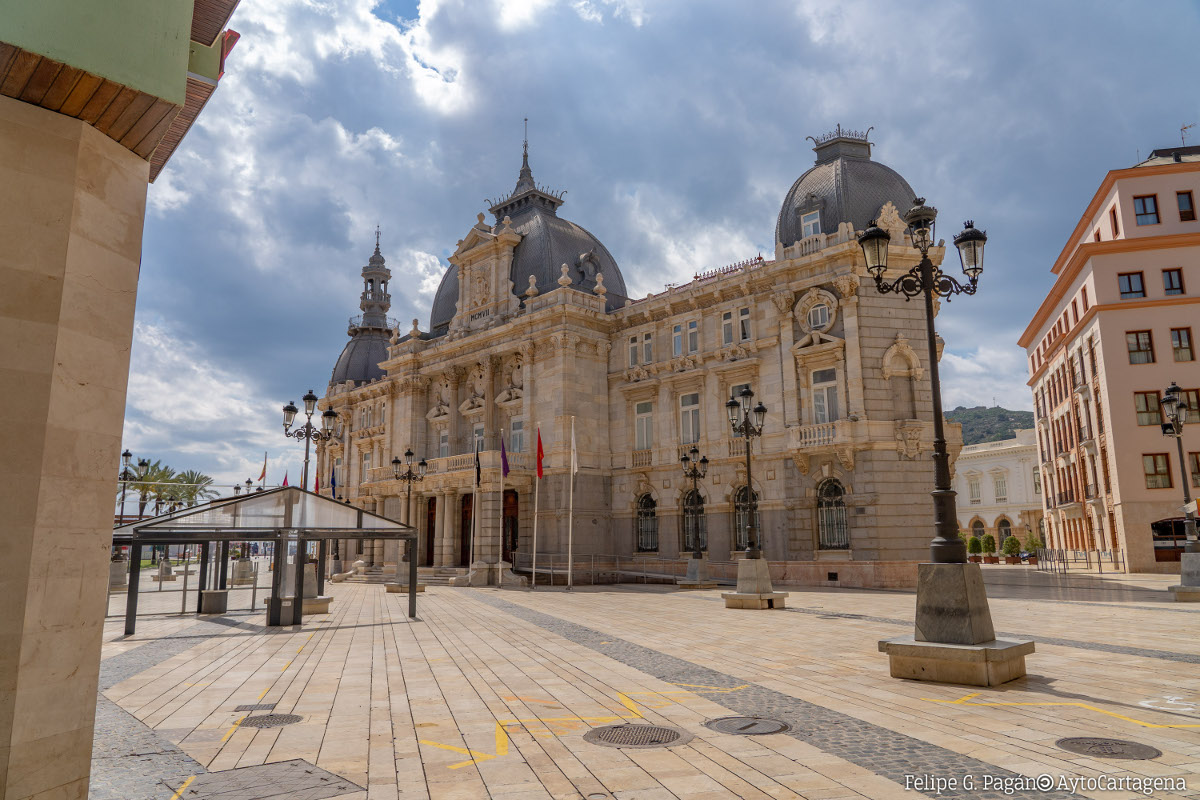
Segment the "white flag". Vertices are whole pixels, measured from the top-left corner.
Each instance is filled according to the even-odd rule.
[[[571,471],[572,475],[578,474],[579,469],[578,458],[575,439],[575,421],[573,416],[572,418],[571,441]]]

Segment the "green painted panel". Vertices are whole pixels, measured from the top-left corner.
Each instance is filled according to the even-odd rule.
[[[55,59],[129,87],[180,105],[184,102],[194,0],[0,0],[0,41]]]

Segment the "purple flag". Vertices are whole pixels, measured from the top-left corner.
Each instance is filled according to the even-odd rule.
[[[501,438],[501,456],[502,476],[506,478],[510,471],[503,436]]]

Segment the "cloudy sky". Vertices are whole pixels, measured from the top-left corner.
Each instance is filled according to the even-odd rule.
[[[989,232],[988,262],[980,294],[944,305],[938,328],[948,343],[943,363],[947,407],[963,404],[1031,408],[1018,337],[1050,283],[1049,267],[1107,169],[1130,166],[1154,148],[1178,144],[1181,124],[1200,121],[1194,80],[1198,8],[1195,3],[936,3],[827,2],[705,2],[693,0],[243,0],[230,25],[242,34],[220,87],[149,196],[125,438],[134,454],[208,472],[222,483],[259,477],[264,450],[270,454],[268,483],[298,479],[302,449],[282,437],[279,408],[312,387],[321,395],[344,342],[377,223],[393,278],[393,317],[427,326],[430,303],[449,254],[491,198],[511,191],[519,169],[523,117],[528,117],[531,161],[537,181],[568,192],[562,215],[591,229],[613,253],[635,298],[757,253],[772,254],[776,213],[789,185],[814,162],[808,137],[842,126],[873,130],[874,157],[896,169],[942,213],[947,232],[968,216]]]

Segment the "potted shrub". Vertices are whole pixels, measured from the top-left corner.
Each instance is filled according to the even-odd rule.
[[[1025,544],[1025,550],[1027,554],[1026,559],[1028,564],[1033,565],[1038,564],[1038,560],[1037,551],[1042,545],[1039,539],[1035,535],[1031,534],[1027,538]]]
[[[1002,545],[1002,552],[1005,557],[1005,563],[1011,565],[1018,565],[1022,563],[1020,555],[1021,547],[1020,543],[1016,536],[1010,535],[1004,541]]]
[[[969,555],[969,561],[973,563],[981,563],[982,542],[978,536],[971,536],[967,542],[967,547]]]
[[[983,562],[989,564],[999,564],[999,559],[996,555],[996,544],[994,536],[989,533],[983,536],[982,540],[983,558]]]

